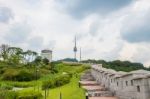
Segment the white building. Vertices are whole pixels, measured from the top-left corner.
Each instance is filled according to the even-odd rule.
[[[45,58],[49,60],[49,62],[52,62],[52,52],[53,51],[49,50],[45,49],[47,50],[42,50],[41,53],[41,57],[44,59]]]

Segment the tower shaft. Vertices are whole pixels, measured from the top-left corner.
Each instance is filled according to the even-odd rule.
[[[77,50],[76,41],[76,35],[75,37],[75,41],[74,52],[74,59],[76,59],[76,54]]]

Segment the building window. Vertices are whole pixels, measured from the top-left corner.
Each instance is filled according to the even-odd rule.
[[[128,81],[126,81],[126,86],[128,86]]]
[[[133,80],[131,80],[131,86],[133,86]]]
[[[117,83],[117,87],[119,85],[118,81]]]
[[[137,92],[140,92],[140,86],[137,86]]]

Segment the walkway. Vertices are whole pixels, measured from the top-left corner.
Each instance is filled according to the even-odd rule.
[[[86,99],[119,99],[113,95],[114,94],[102,86],[97,83],[92,76],[90,71],[88,71],[83,75],[82,74],[81,78],[79,82],[79,86],[80,86],[85,89],[88,96],[88,98]]]

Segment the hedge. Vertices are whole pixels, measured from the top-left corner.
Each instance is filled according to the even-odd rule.
[[[67,74],[63,75],[60,75],[56,76],[52,79],[45,81],[43,81],[42,85],[42,89],[45,90],[45,89],[58,87],[66,84],[70,82],[71,76]]]

